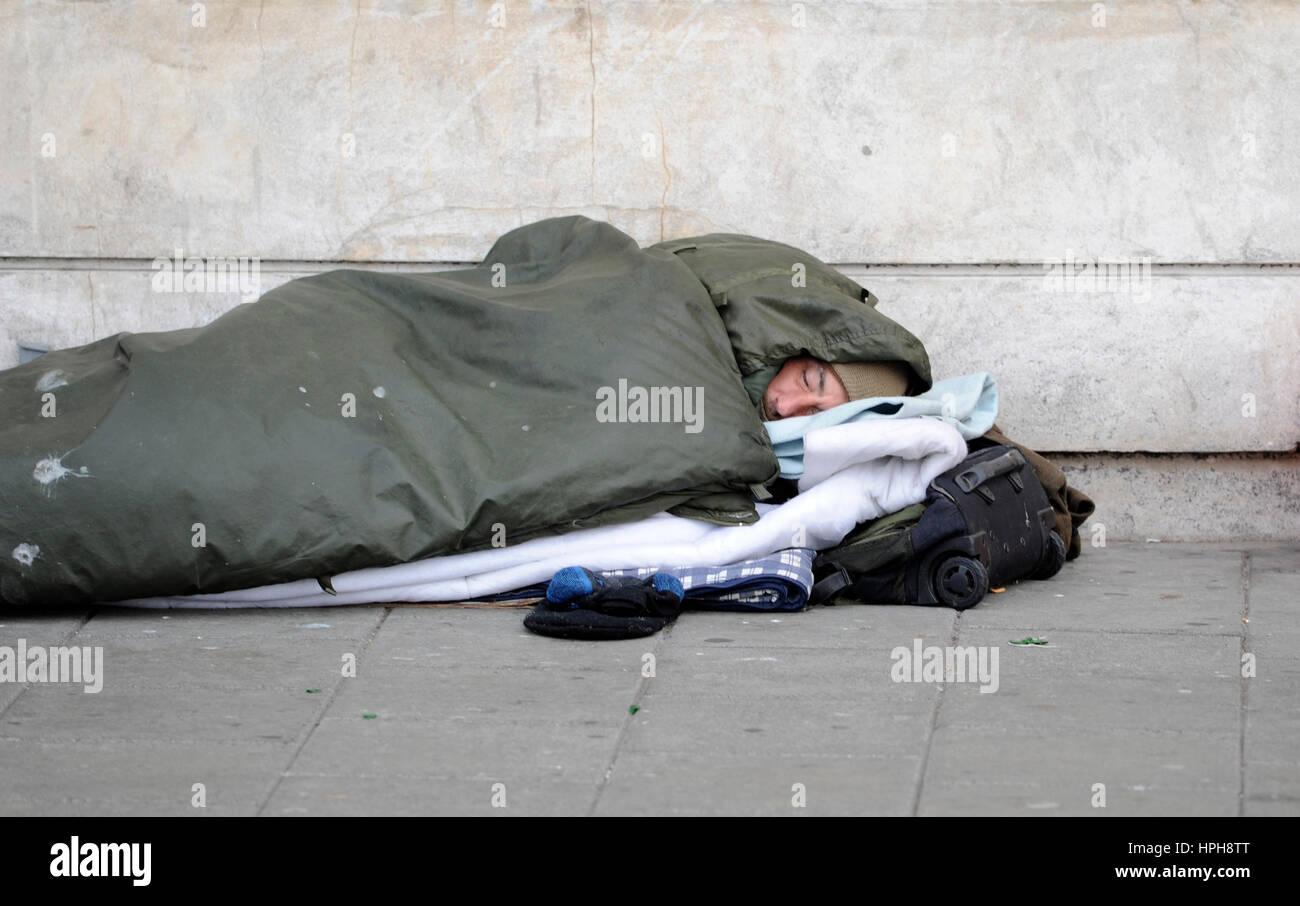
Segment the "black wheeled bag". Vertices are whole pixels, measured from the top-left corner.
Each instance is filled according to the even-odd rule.
[[[858,527],[838,547],[822,552],[813,565],[818,580],[811,595],[811,603],[838,602],[937,604],[964,610],[979,603],[990,589],[1025,577],[1048,579],[1057,573],[1065,561],[1066,545],[1055,529],[1054,513],[1043,488],[1022,453],[1014,447],[999,445],[978,450],[930,483],[925,502]]]

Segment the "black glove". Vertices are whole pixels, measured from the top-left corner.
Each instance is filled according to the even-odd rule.
[[[684,605],[684,591],[679,580],[669,574],[657,573],[644,579],[615,575],[602,575],[581,567],[567,567],[557,572],[548,587],[546,598],[524,620],[525,627],[536,633],[559,637],[594,640],[644,637],[659,631],[679,615]]]

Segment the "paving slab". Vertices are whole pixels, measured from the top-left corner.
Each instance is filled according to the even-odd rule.
[[[591,783],[585,779],[574,781],[558,776],[541,775],[530,777],[495,775],[449,777],[404,775],[394,778],[366,775],[318,775],[291,773],[284,778],[260,814],[268,816],[379,816],[570,816],[586,814],[593,794]]]
[[[0,744],[8,815],[655,815],[1300,815],[1300,604],[1300,548],[1293,543],[1156,544],[1119,542],[1086,552],[1049,582],[1018,582],[966,612],[930,607],[847,605],[780,614],[690,611],[657,636],[613,643],[540,638],[522,628],[523,607],[374,605],[283,610],[161,612],[104,607],[45,614],[0,612],[0,642],[103,647],[104,688],[95,694],[68,683],[0,683]],[[933,674],[900,670],[918,648],[955,649]],[[191,805],[193,783],[206,785],[207,808]],[[1011,644],[1028,636],[1047,639],[1044,646]],[[1097,806],[1095,784],[1105,784],[1106,805]]]
[[[741,756],[698,752],[691,755],[661,755],[623,760],[619,758],[592,814],[628,816],[659,815],[699,816],[704,815],[775,816],[906,815],[912,809],[912,793],[920,762],[919,756],[867,752],[858,757],[800,755],[777,758],[761,755]]]
[[[1058,576],[1049,581],[1024,580],[1010,585],[1004,594],[991,596],[963,617],[969,624],[1021,630],[1034,634],[1062,629],[1104,629],[1114,632],[1166,632],[1180,634],[1240,634],[1243,599],[1241,584],[1242,553],[1234,550],[1201,549],[1195,544],[1112,543],[1104,548],[1090,548],[1078,558],[1065,564]]]
[[[1105,814],[1234,815],[1238,809],[1238,734],[1230,729],[1208,733],[1173,731],[1158,732],[1102,728],[1049,732],[1006,725],[981,727],[949,726],[936,729],[920,800],[919,815],[1026,814],[1034,811],[1078,815],[1103,813],[1102,807],[1092,805],[1096,783],[1105,785]]]
[[[0,799],[0,815],[122,816],[149,815],[192,817],[255,814],[278,774],[292,759],[293,747],[272,741],[119,739],[112,738],[72,741],[65,739],[20,739],[0,737],[0,759],[5,765],[5,796]],[[196,805],[195,784],[202,784],[202,806]]]

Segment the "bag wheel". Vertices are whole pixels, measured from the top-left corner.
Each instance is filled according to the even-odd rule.
[[[1042,561],[1031,575],[1031,579],[1046,580],[1051,578],[1059,572],[1066,560],[1067,553],[1065,544],[1057,531],[1051,531],[1049,538],[1049,542]]]
[[[963,610],[978,604],[989,591],[989,577],[984,565],[979,560],[960,555],[955,555],[947,558],[937,565],[932,574],[932,583],[936,598],[942,603],[959,610]]]

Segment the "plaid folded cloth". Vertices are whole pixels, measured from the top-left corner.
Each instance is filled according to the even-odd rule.
[[[816,552],[806,548],[788,548],[764,557],[722,566],[662,568],[648,567],[617,570],[600,570],[601,574],[643,577],[659,572],[672,574],[681,581],[688,604],[695,609],[742,611],[792,611],[805,609],[813,582],[812,564]],[[492,596],[487,599],[498,600],[545,595],[546,584],[540,584]]]

